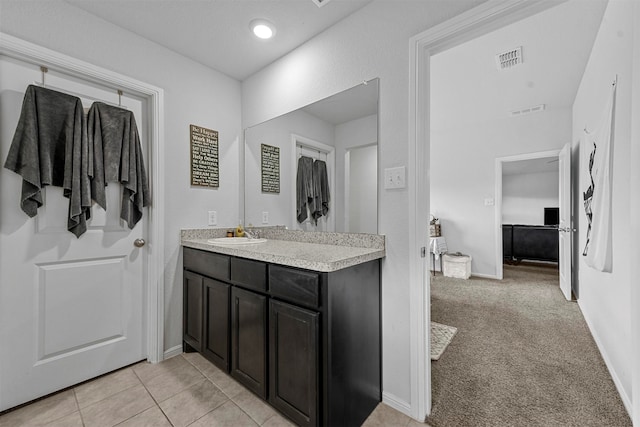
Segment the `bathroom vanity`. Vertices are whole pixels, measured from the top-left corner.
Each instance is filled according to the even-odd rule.
[[[183,230],[184,304],[183,343],[185,351],[197,351],[297,424],[303,426],[330,425],[351,426],[361,425],[381,399],[381,324],[380,301],[380,260],[384,255],[384,237],[333,233],[306,233],[278,229],[265,232],[266,242],[239,246],[228,246],[208,243],[212,236],[204,236],[195,230]]]

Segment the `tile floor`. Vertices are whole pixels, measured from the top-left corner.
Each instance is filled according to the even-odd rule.
[[[91,427],[96,426],[158,427],[169,426],[228,426],[241,427],[248,426],[293,426],[290,422],[198,353],[185,353],[154,365],[144,362],[139,363],[55,394],[0,416],[0,427],[29,426]],[[425,426],[381,403],[364,423],[365,427],[390,426]]]

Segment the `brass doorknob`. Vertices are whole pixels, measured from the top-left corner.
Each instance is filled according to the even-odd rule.
[[[139,238],[134,241],[134,246],[135,246],[139,248],[144,246],[146,242],[144,239],[140,238]]]

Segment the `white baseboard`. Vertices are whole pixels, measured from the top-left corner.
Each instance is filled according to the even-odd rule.
[[[179,355],[183,353],[183,349],[182,345],[178,345],[164,351],[163,360]]]
[[[387,405],[396,410],[410,417],[411,417],[411,405],[407,402],[388,392],[382,392],[382,402]]]
[[[495,275],[488,274],[476,273],[472,272],[471,275],[471,276],[476,277],[488,279],[496,279],[497,281],[497,276]]]
[[[626,410],[631,418],[633,413],[632,406],[632,401],[630,397],[626,392],[616,372],[613,368],[613,366],[607,352],[606,352],[601,340],[592,325],[578,298],[578,304],[589,329],[603,359],[612,378]]]

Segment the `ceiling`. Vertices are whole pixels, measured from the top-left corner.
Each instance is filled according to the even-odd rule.
[[[606,0],[570,0],[557,6],[438,54],[432,57],[431,80],[432,101],[431,116],[431,127],[437,131],[464,126],[485,124],[499,120],[517,120],[521,117],[510,117],[510,112],[542,104],[549,110],[572,107],[584,71],[606,6]],[[494,55],[522,46],[523,64],[504,71],[498,71]]]
[[[502,171],[503,175],[514,175],[540,173],[559,172],[558,156],[554,157],[540,158],[515,161],[502,162]]]
[[[103,19],[241,81],[253,74],[356,11],[368,4],[372,0],[332,0],[319,7],[311,0],[118,0],[101,1],[81,0],[65,0],[69,3]],[[271,40],[261,40],[254,37],[249,28],[249,23],[254,19],[266,19],[275,24],[276,34]]]
[[[370,82],[364,83],[314,103],[302,108],[302,110],[328,123],[337,125],[378,113],[378,80],[376,79]]]

